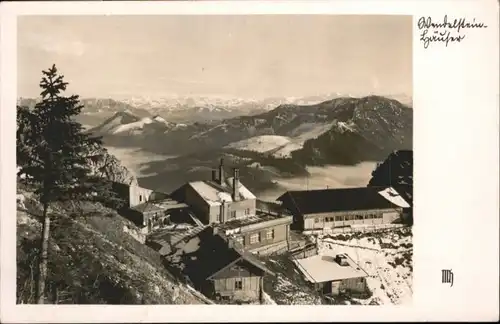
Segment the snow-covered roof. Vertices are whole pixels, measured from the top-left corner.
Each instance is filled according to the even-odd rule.
[[[234,178],[230,177],[224,180],[226,181],[221,185],[213,181],[199,181],[189,182],[188,185],[192,187],[210,206],[220,206],[223,201],[228,202],[232,202],[232,185],[233,179]],[[239,185],[239,190],[240,200],[247,200],[256,199],[256,196],[247,188],[240,182]]]
[[[380,193],[379,194],[392,203],[400,207],[405,208],[409,208],[410,206],[406,200],[395,190],[391,187],[390,187],[378,192]]]
[[[366,277],[369,275],[362,269],[347,255],[347,266],[342,266],[335,261],[335,255],[329,254],[317,255],[302,259],[293,260],[308,282],[317,283],[354,278]]]

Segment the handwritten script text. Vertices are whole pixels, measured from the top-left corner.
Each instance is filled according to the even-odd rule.
[[[431,43],[438,42],[444,43],[446,48],[450,42],[460,42],[465,39],[466,35],[464,34],[464,30],[473,29],[478,29],[487,28],[488,26],[481,22],[477,22],[474,17],[470,22],[466,18],[450,19],[449,20],[446,14],[440,22],[433,21],[431,17],[420,17],[418,21],[418,29],[421,31],[420,36],[420,40],[423,44],[424,48],[428,48]]]

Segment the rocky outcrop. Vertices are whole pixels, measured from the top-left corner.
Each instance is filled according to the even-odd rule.
[[[89,158],[91,166],[92,166],[93,174],[97,176],[113,182],[117,182],[131,185],[132,184],[137,185],[137,180],[135,176],[125,167],[121,163],[116,157],[112,155],[104,148],[100,147],[95,149],[91,154],[91,157]]]

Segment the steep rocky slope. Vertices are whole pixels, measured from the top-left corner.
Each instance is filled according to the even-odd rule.
[[[47,303],[76,304],[201,304],[205,302],[186,286],[174,279],[166,270],[159,254],[133,238],[128,232],[136,232],[136,239],[140,235],[131,223],[127,221],[113,211],[97,205],[88,204],[84,206],[85,214],[69,213],[67,209],[54,208],[52,212],[52,226],[48,264]],[[18,208],[17,219],[17,303],[34,303],[34,276],[39,252],[41,227],[39,206],[35,200],[30,199],[30,194],[20,189],[21,194],[26,196],[24,204],[26,208]]]

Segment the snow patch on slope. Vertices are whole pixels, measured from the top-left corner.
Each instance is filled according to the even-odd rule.
[[[160,116],[156,116],[152,119],[154,120],[161,123],[167,123],[167,121],[162,117]]]
[[[232,143],[226,146],[226,148],[236,149],[240,150],[251,151],[262,153],[268,152],[281,147],[290,143],[291,139],[287,137],[283,136],[271,135],[264,135],[252,137],[247,139]]]
[[[291,142],[277,150],[272,154],[276,157],[287,158],[291,157],[292,152],[303,148],[303,145],[305,141],[316,138],[330,129],[333,123],[302,123],[299,127],[295,128],[292,132],[295,136],[291,138]]]
[[[268,153],[277,158],[290,158],[292,152],[301,149],[305,141],[307,140],[316,138],[331,128],[333,123],[304,123],[289,132],[290,136],[266,135],[258,136],[232,143],[226,146],[226,148],[258,152],[259,153]]]
[[[139,118],[133,115],[126,112],[119,112],[107,120],[101,125],[95,128],[100,132],[106,133],[110,132],[117,127],[130,123],[136,122],[140,119]]]
[[[142,130],[144,127],[144,125],[153,123],[152,119],[148,117],[145,117],[138,121],[122,125],[120,125],[112,130],[110,133],[115,134],[137,130]]]

